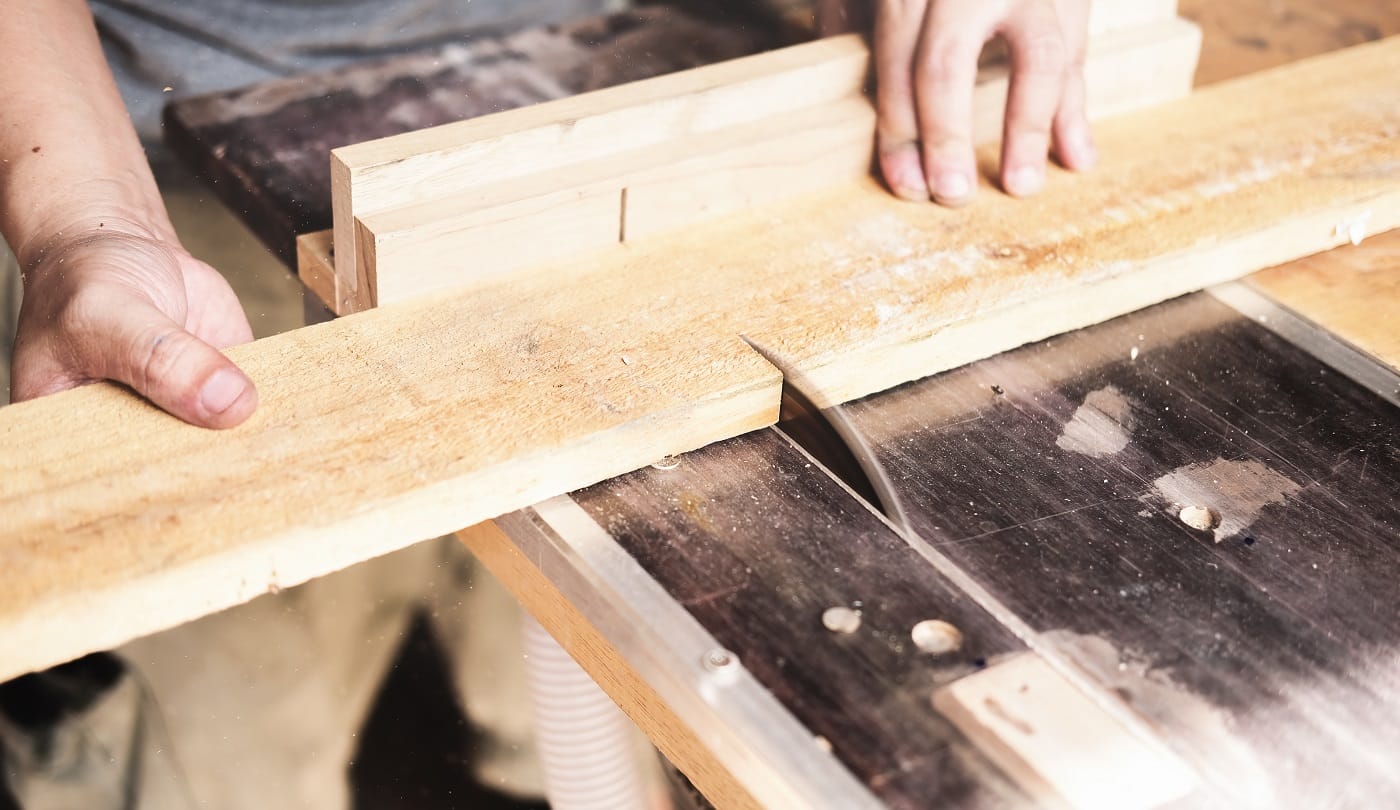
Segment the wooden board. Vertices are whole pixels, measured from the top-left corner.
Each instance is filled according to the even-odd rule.
[[[352,563],[761,425],[778,410],[778,375],[739,339],[746,335],[818,382],[829,401],[852,398],[1337,243],[1336,224],[1369,209],[1377,229],[1400,220],[1400,88],[1388,79],[1400,68],[1400,41],[1387,41],[1240,81],[1100,127],[1104,169],[1081,179],[1053,173],[1044,197],[1021,203],[987,189],[976,207],[958,212],[898,202],[870,182],[633,246],[619,256],[546,268],[472,294],[383,308],[251,344],[230,353],[259,385],[262,405],[249,424],[212,434],[179,424],[113,386],[99,384],[0,410],[0,506],[7,518],[0,536],[0,562],[13,581],[0,597],[0,678],[102,648]]]
[[[1254,274],[1249,279],[1250,285],[1395,370],[1400,371],[1400,302],[1400,231],[1393,231],[1361,242]],[[1357,228],[1364,228],[1365,223],[1358,221]]]
[[[270,249],[290,265],[295,256],[295,236],[332,227],[329,150],[345,145],[474,117],[737,57],[786,44],[784,31],[747,2],[718,12],[706,5],[684,12],[668,5],[655,5],[545,28],[536,28],[358,64],[322,73],[295,76],[240,89],[173,101],[165,110],[163,136],[173,152],[197,174],[206,179],[213,190]]]
[[[780,376],[736,337],[680,333],[658,321],[641,328],[624,312],[605,319],[593,307],[550,306],[537,298],[514,302],[461,299],[402,309],[389,317],[345,319],[276,336],[229,352],[259,386],[261,406],[247,424],[233,431],[211,432],[184,425],[113,385],[96,385],[0,409],[0,506],[0,566],[10,579],[0,598],[0,679],[123,642],[421,541],[679,452],[768,424],[776,417]],[[675,356],[676,344],[693,352]]]
[[[862,94],[870,57],[863,39],[848,35],[537,107],[335,150],[336,198],[352,231],[336,236],[338,256],[353,247],[355,268],[340,262],[338,289],[345,290],[354,275],[355,295],[326,302],[341,314],[448,289],[470,286],[554,258],[573,256],[847,182],[869,175],[875,125],[874,107]],[[1085,67],[1090,117],[1098,118],[1179,98],[1189,92],[1200,45],[1200,30],[1185,21],[1170,19],[1107,34],[1091,44]],[[1007,89],[1007,65],[997,62],[982,69],[974,97],[974,139],[981,144],[1000,136]]]
[[[489,116],[348,146],[331,152],[331,172],[338,296],[333,309],[339,313],[361,311],[376,305],[374,269],[361,248],[363,233],[356,222],[406,206],[443,200],[537,176],[547,177],[588,162],[621,157],[637,150],[660,147],[672,141],[698,137],[849,97],[861,90],[869,56],[858,38],[851,36],[816,42],[524,108],[509,115]]]

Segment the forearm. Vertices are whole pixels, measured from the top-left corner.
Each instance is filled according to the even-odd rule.
[[[87,4],[81,0],[45,0],[41,3],[14,4],[0,19],[0,53],[6,54],[6,68],[0,72],[0,231],[25,267],[46,244],[71,229],[96,226],[87,220],[111,218],[115,227],[135,227],[161,237],[171,236],[169,223],[141,146],[105,60]]]

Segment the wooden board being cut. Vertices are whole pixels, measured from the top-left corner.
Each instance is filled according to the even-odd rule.
[[[1337,225],[1368,211],[1377,231],[1400,222],[1400,44],[1399,40],[1370,45],[1212,88],[1185,100],[1100,126],[1103,168],[1083,178],[1054,173],[1042,198],[1016,202],[987,187],[977,204],[961,212],[899,202],[868,181],[632,246],[616,255],[554,265],[470,294],[379,309],[254,343],[231,352],[259,385],[262,405],[247,425],[221,434],[187,427],[113,386],[99,384],[0,410],[0,565],[10,578],[0,598],[0,678],[59,662],[445,532],[762,425],[777,414],[779,375],[739,339],[746,336],[812,379],[828,402],[853,398],[1340,243]]]
[[[1257,273],[1249,278],[1249,284],[1278,302],[1381,361],[1394,370],[1400,371],[1400,250],[1400,231],[1393,232]],[[1354,225],[1364,229],[1365,222],[1359,219]],[[1359,231],[1356,235],[1359,242],[1363,234]]]

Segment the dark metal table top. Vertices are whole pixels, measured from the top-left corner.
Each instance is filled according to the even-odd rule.
[[[1200,781],[1187,805],[1309,808],[1400,801],[1399,723],[1378,721],[1400,715],[1400,626],[1396,622],[1400,544],[1400,409],[1205,292],[845,405],[890,475],[910,521],[906,531],[887,524],[775,431],[764,431],[687,455],[672,469],[645,469],[573,494],[578,505],[805,727],[828,742],[836,759],[890,807],[1015,805],[1027,799],[991,769],[930,701],[938,687],[1031,649],[1108,703],[1118,704],[1189,764]],[[928,618],[958,627],[963,644],[949,655],[927,655],[911,641],[910,628]],[[833,606],[858,608],[862,620],[852,633],[832,632],[822,615]]]

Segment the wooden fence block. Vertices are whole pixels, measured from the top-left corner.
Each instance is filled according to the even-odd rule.
[[[339,301],[334,309],[341,314],[373,306],[373,270],[360,260],[355,238],[354,219],[508,180],[553,172],[571,166],[742,124],[850,96],[862,90],[866,75],[867,51],[859,37],[849,36],[824,40],[511,111],[348,146],[332,151],[332,187]]]
[[[465,287],[544,260],[578,254],[846,182],[869,174],[873,155],[874,111],[862,93],[855,93],[715,130],[677,138],[519,178],[513,178],[355,217],[357,261],[375,304],[387,304],[451,287]],[[1091,117],[1098,118],[1182,96],[1189,91],[1200,42],[1199,30],[1188,22],[1175,19],[1113,33],[1093,43],[1085,69]],[[997,139],[1001,133],[1009,73],[1003,63],[982,69],[975,97],[975,137],[979,143]],[[491,137],[499,137],[516,119],[524,119],[520,138],[536,138],[530,109],[496,115]],[[853,63],[843,48],[832,63],[853,71],[841,85],[855,89],[864,63]],[[830,49],[831,40],[796,47]],[[739,121],[744,116],[736,111],[722,117]],[[589,140],[580,152],[594,148]]]

